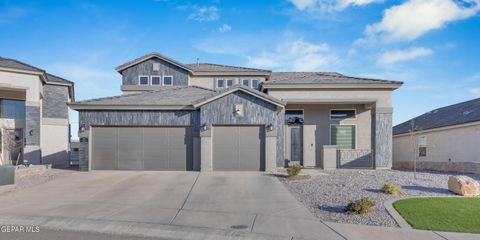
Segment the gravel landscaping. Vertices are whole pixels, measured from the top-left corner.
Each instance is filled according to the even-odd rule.
[[[313,177],[308,180],[300,180],[296,181],[283,178],[279,178],[302,204],[303,203],[317,218],[327,221],[380,226],[399,227],[384,207],[383,203],[388,200],[404,197],[423,196],[442,196],[455,195],[448,191],[448,177],[457,174],[447,173],[425,172],[417,173],[417,179],[414,179],[413,172],[389,170],[307,170],[304,174],[309,174]],[[369,197],[376,203],[373,211],[364,215],[350,215],[345,213],[344,209],[350,200],[356,200],[365,197]],[[389,195],[379,191],[385,183],[393,183],[399,185],[402,189],[403,194],[400,196]],[[469,176],[480,181],[480,176],[471,174],[460,174]]]

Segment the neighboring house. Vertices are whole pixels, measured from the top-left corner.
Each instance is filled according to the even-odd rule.
[[[398,125],[394,127],[393,131],[394,135],[393,140],[393,167],[397,169],[413,169],[414,159],[417,158],[417,169],[427,170],[450,171],[480,173],[480,98],[448,106],[431,111]]]
[[[32,164],[51,164],[55,167],[67,167],[70,137],[69,108],[66,104],[74,100],[74,84],[70,81],[48,73],[46,71],[13,59],[0,58],[0,133],[2,134],[1,157],[0,165],[8,165],[27,160]],[[12,148],[13,142],[16,147]]]
[[[273,73],[268,70],[203,63],[185,64],[153,52],[120,66],[116,69],[122,76],[122,87],[123,95],[70,103],[71,107],[79,112],[79,135],[81,143],[79,164],[81,170],[100,170],[105,169],[134,170],[273,171],[278,167],[283,167],[292,162],[308,167],[335,167],[392,168],[392,91],[401,86],[400,82],[350,77],[335,73],[312,72],[308,73]]]

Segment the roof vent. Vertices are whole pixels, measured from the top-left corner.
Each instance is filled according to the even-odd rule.
[[[160,63],[153,63],[153,71],[160,71]]]
[[[464,110],[463,115],[467,115],[473,112],[474,111],[465,111]]]

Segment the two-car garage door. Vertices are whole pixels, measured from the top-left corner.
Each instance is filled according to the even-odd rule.
[[[193,165],[192,136],[190,127],[92,127],[92,144],[91,162],[93,170],[176,170],[180,171],[191,170]]]

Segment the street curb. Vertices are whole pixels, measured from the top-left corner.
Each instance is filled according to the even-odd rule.
[[[273,240],[280,239],[291,240],[292,236],[277,236],[265,234],[234,230],[224,230],[209,228],[159,224],[137,222],[119,221],[110,221],[106,222],[101,220],[72,218],[64,217],[50,217],[28,216],[6,216],[0,216],[0,225],[31,226],[40,226],[40,232],[42,228],[52,230],[66,230],[80,232],[88,232],[127,236],[147,237],[162,238],[176,240],[220,239],[237,240]]]

